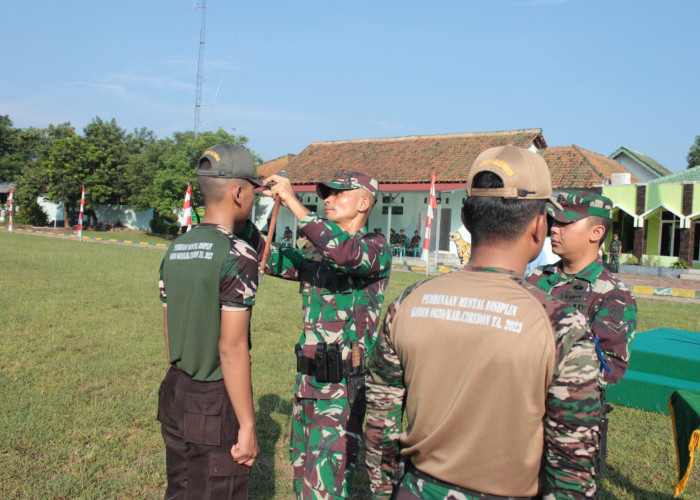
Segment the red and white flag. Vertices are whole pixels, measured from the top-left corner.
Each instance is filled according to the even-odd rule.
[[[436,180],[435,173],[433,171],[431,181],[430,192],[426,219],[425,232],[423,243],[423,247],[421,255],[421,259],[428,262],[429,258],[428,256],[430,244],[431,228],[433,216],[433,211],[437,209],[437,205],[435,189],[435,184]]]
[[[188,184],[185,197],[183,208],[184,213],[186,219],[185,224],[187,227],[187,233],[191,229],[192,221],[191,223],[192,218],[191,213],[191,189],[190,184]]]
[[[9,193],[8,201],[9,209],[9,224],[8,229],[11,234],[13,231],[13,189],[11,186]]]
[[[84,186],[82,186],[81,197],[80,207],[76,235],[82,241],[82,225],[83,217],[85,202],[84,198],[85,192]]]

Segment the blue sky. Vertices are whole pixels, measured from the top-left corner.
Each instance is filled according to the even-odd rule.
[[[689,148],[700,131],[699,1],[693,0],[450,0],[419,1],[261,0],[253,1],[209,0],[207,14],[200,130],[224,129],[248,136],[251,147],[266,160],[303,150],[311,141],[534,128],[541,128],[549,146],[576,144],[607,156],[622,145],[651,156],[674,172],[684,169]],[[0,114],[8,114],[16,127],[42,126],[70,121],[79,131],[96,116],[112,119],[128,131],[145,126],[161,137],[193,129],[201,14],[191,0],[24,0],[4,3],[0,24],[3,70],[0,76]]]

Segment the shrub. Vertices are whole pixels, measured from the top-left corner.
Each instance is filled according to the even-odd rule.
[[[150,228],[152,233],[161,235],[166,234],[167,230],[167,225],[160,216],[156,215],[149,223]]]
[[[40,205],[34,200],[24,201],[21,207],[13,217],[13,223],[18,224],[22,224],[36,226],[48,226],[48,217]]]
[[[659,267],[661,262],[660,258],[657,256],[652,256],[646,255],[648,256],[643,257],[643,264],[644,266],[655,267]]]
[[[689,264],[683,259],[680,258],[675,262],[671,265],[672,270],[673,269],[687,269],[689,268]]]
[[[173,224],[168,226],[167,227],[167,233],[169,236],[173,236],[173,237],[178,235],[180,228],[177,224]]]
[[[637,265],[639,264],[639,260],[637,258],[634,254],[627,254],[626,257],[624,264],[633,265]]]

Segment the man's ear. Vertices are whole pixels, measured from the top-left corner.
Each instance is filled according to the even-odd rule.
[[[371,205],[371,203],[369,199],[365,196],[360,196],[359,198],[358,211],[362,212],[366,212],[370,209]]]
[[[595,225],[590,228],[589,235],[589,239],[592,243],[596,243],[600,244],[602,239],[605,235],[605,227],[602,225]]]
[[[544,241],[546,237],[547,233],[548,224],[546,215],[542,214],[536,216],[533,221],[531,228],[532,232],[533,241],[538,244]]]
[[[229,187],[229,193],[232,198],[232,199],[236,204],[240,204],[240,200],[242,195],[242,189],[243,189],[240,183],[238,182],[232,182]]]

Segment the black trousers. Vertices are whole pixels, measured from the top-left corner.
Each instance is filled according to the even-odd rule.
[[[236,463],[229,452],[237,440],[239,425],[223,382],[199,382],[172,365],[160,386],[159,397],[158,418],[166,448],[166,464],[168,483],[165,499],[247,499],[250,467]]]

